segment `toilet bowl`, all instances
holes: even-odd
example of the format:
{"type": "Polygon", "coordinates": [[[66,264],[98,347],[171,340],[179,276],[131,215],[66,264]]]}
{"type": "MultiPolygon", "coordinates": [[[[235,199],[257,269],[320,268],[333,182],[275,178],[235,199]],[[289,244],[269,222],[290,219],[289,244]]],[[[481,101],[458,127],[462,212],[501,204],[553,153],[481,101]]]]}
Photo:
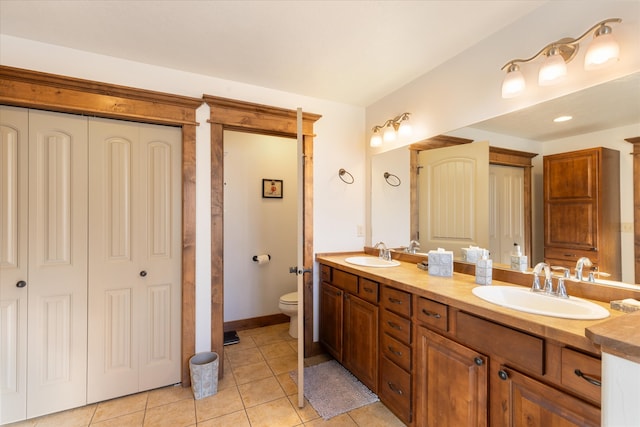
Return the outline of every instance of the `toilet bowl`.
{"type": "Polygon", "coordinates": [[[282,295],[279,300],[279,310],[286,315],[290,317],[290,322],[289,333],[293,338],[297,338],[298,334],[298,292],[292,292],[282,295]]]}

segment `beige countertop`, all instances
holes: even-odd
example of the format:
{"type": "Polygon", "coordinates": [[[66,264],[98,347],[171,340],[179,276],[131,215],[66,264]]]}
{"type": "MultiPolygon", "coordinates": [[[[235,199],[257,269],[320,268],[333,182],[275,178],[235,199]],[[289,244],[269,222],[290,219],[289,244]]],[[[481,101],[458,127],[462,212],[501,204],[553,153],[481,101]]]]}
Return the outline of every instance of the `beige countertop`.
{"type": "MultiPolygon", "coordinates": [[[[628,350],[634,354],[640,351],[640,316],[635,316],[635,326],[629,321],[630,315],[609,309],[609,304],[597,301],[593,302],[609,310],[611,315],[608,319],[592,320],[573,320],[526,313],[503,307],[487,302],[473,295],[472,289],[477,286],[474,275],[454,273],[452,277],[437,277],[417,268],[415,263],[402,261],[400,266],[389,268],[363,267],[347,263],[345,259],[350,256],[365,254],[363,253],[334,253],[330,254],[319,254],[315,257],[320,263],[362,276],[366,278],[440,302],[481,317],[564,344],[596,354],[600,354],[600,345],[606,341],[607,345],[611,344],[611,340],[606,340],[606,334],[596,340],[586,334],[587,329],[601,332],[604,324],[631,323],[625,330],[624,334],[630,333],[637,338],[628,350]]],[[[492,285],[511,285],[513,284],[494,280],[492,285]]]]}

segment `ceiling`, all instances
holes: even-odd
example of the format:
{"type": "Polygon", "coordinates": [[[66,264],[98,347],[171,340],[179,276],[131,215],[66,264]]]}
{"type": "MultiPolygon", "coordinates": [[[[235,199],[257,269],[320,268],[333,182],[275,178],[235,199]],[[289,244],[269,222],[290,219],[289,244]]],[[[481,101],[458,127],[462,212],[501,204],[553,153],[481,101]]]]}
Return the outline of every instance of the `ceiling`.
{"type": "Polygon", "coordinates": [[[346,1],[295,1],[151,0],[0,0],[0,33],[61,46],[288,92],[360,106],[367,106],[396,90],[542,5],[546,1],[401,1],[346,1]]]}
{"type": "Polygon", "coordinates": [[[565,96],[475,124],[470,127],[542,142],[623,126],[640,123],[640,72],[631,75],[573,93],[565,96]],[[568,114],[574,118],[569,121],[555,124],[552,119],[568,114]]]}

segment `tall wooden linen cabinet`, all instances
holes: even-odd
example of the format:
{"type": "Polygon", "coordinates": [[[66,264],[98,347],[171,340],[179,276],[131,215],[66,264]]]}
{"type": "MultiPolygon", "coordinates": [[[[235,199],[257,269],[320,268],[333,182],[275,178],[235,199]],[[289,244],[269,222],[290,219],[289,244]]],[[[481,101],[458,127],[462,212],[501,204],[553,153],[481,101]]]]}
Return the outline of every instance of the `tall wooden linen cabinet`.
{"type": "MultiPolygon", "coordinates": [[[[564,266],[574,271],[577,260],[582,257],[588,257],[597,271],[609,274],[608,279],[621,280],[620,201],[620,177],[619,173],[620,157],[619,151],[601,147],[544,156],[544,254],[545,262],[552,266],[564,266]]],[[[584,277],[588,276],[589,268],[583,270],[584,277]]]]}

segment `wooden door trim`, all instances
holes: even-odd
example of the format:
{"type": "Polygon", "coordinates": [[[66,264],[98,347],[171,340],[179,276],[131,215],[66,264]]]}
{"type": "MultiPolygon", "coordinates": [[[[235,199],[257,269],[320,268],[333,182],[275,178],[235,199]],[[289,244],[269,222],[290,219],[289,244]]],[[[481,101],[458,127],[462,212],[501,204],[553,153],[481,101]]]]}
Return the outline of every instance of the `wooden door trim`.
{"type": "Polygon", "coordinates": [[[0,104],[22,107],[132,121],[182,127],[182,254],[181,369],[182,384],[186,386],[190,384],[188,360],[195,352],[195,173],[196,109],[203,103],[201,99],[182,96],[45,73],[0,65],[0,104]]]}
{"type": "Polygon", "coordinates": [[[635,283],[640,283],[640,136],[636,137],[624,139],[633,145],[633,157],[633,186],[634,202],[633,207],[634,215],[634,275],[635,283]]]}
{"type": "MultiPolygon", "coordinates": [[[[489,164],[524,168],[524,225],[525,240],[523,248],[525,254],[529,254],[529,263],[531,263],[533,246],[532,239],[532,158],[539,154],[497,147],[489,146],[489,164]]],[[[417,188],[417,155],[421,151],[458,145],[472,143],[470,139],[440,135],[410,145],[410,206],[410,235],[413,240],[418,233],[418,209],[416,192],[417,188]]]]}
{"type": "MultiPolygon", "coordinates": [[[[297,111],[214,96],[204,94],[203,99],[210,107],[211,145],[211,329],[211,349],[219,354],[222,363],[224,349],[223,334],[224,330],[223,299],[223,203],[223,136],[224,130],[230,130],[293,138],[297,138],[297,111]]],[[[302,113],[302,119],[304,169],[303,173],[304,199],[303,228],[304,238],[303,259],[305,267],[313,265],[313,153],[314,123],[322,116],[314,113],[302,113]]],[[[304,274],[304,355],[310,355],[314,352],[313,333],[313,275],[304,274]]],[[[223,369],[219,370],[222,377],[223,369]]]]}

